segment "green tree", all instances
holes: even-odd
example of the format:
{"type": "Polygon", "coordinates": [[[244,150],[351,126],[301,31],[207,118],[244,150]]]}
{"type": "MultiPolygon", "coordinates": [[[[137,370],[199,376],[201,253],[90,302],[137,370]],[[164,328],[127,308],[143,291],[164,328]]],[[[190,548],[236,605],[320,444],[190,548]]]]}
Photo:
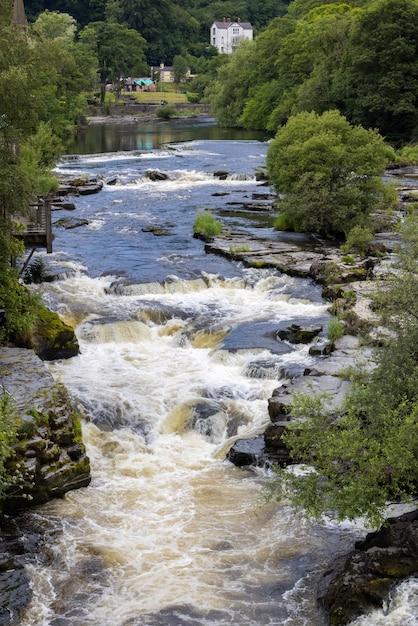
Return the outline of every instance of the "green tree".
{"type": "Polygon", "coordinates": [[[70,15],[60,13],[56,11],[47,11],[39,15],[32,27],[29,34],[31,44],[35,58],[36,76],[38,88],[42,88],[42,99],[43,109],[38,117],[43,121],[50,121],[53,132],[62,138],[68,137],[85,108],[85,99],[83,92],[92,89],[96,80],[97,59],[94,54],[94,49],[84,42],[75,40],[76,22],[70,15]]]}
{"type": "Polygon", "coordinates": [[[250,41],[243,41],[233,55],[221,55],[224,59],[224,63],[219,67],[216,80],[208,86],[205,93],[205,97],[211,104],[212,111],[218,122],[222,126],[241,126],[240,119],[251,87],[254,83],[254,78],[257,73],[257,64],[255,56],[252,54],[254,42],[250,41]]]}
{"type": "Polygon", "coordinates": [[[76,30],[76,20],[69,14],[46,10],[39,15],[32,27],[32,31],[43,40],[53,40],[60,39],[70,44],[74,39],[76,30]]]}
{"type": "Polygon", "coordinates": [[[107,82],[111,81],[116,88],[116,92],[120,91],[121,77],[132,75],[146,75],[148,70],[145,60],[144,52],[146,43],[143,37],[136,31],[116,23],[96,22],[88,25],[80,34],[81,41],[88,42],[91,46],[95,39],[98,62],[98,70],[100,78],[101,94],[101,101],[104,102],[107,82]]]}
{"type": "Polygon", "coordinates": [[[314,111],[320,114],[329,109],[336,108],[337,102],[332,88],[334,76],[342,64],[347,53],[350,32],[357,12],[347,4],[328,3],[312,9],[296,19],[288,15],[274,21],[255,41],[255,51],[261,71],[246,100],[242,121],[245,126],[251,128],[263,128],[275,132],[279,126],[285,123],[290,116],[303,111],[314,111]]]}
{"type": "Polygon", "coordinates": [[[17,441],[17,428],[18,420],[13,402],[10,396],[2,392],[0,395],[0,513],[2,509],[2,504],[10,488],[22,481],[22,476],[17,468],[12,472],[7,464],[15,454],[13,448],[17,441]]]}
{"type": "Polygon", "coordinates": [[[18,271],[11,263],[11,259],[16,259],[24,253],[23,244],[13,235],[18,229],[17,219],[26,213],[36,194],[47,193],[56,188],[56,179],[51,174],[51,169],[55,164],[61,149],[61,143],[58,136],[75,119],[67,117],[73,110],[67,103],[77,101],[76,88],[85,84],[81,81],[72,80],[77,74],[66,74],[68,67],[74,70],[73,41],[73,21],[71,17],[51,14],[40,19],[37,33],[30,28],[28,33],[11,23],[11,2],[0,0],[0,307],[6,311],[6,323],[0,327],[0,346],[9,341],[24,341],[34,324],[38,306],[37,300],[31,296],[27,289],[20,285],[18,271]],[[44,39],[52,34],[57,35],[56,39],[44,39]],[[66,87],[66,78],[72,87],[66,87]]]}
{"type": "Polygon", "coordinates": [[[414,0],[378,0],[360,12],[350,42],[350,50],[334,83],[335,94],[339,99],[339,109],[355,124],[361,124],[366,128],[376,128],[389,141],[398,143],[408,141],[416,135],[418,122],[418,3],[414,0]]]}
{"type": "Polygon", "coordinates": [[[255,129],[267,129],[269,125],[269,119],[273,110],[285,99],[284,95],[289,86],[284,68],[284,64],[279,61],[280,53],[286,39],[295,29],[295,21],[286,17],[274,20],[255,40],[252,52],[254,56],[253,64],[257,68],[257,72],[252,72],[248,95],[245,101],[240,121],[244,127],[255,129]]]}
{"type": "Polygon", "coordinates": [[[336,111],[329,111],[320,115],[313,113],[301,113],[290,118],[285,126],[279,129],[267,152],[267,167],[270,180],[279,195],[278,210],[291,228],[301,231],[314,231],[326,236],[341,236],[348,233],[354,225],[367,225],[370,213],[385,203],[386,191],[381,176],[385,166],[386,150],[382,137],[376,131],[367,131],[359,126],[351,126],[345,118],[336,111]]]}
{"type": "Polygon", "coordinates": [[[189,68],[187,60],[181,55],[176,55],[173,60],[173,65],[174,81],[177,91],[179,88],[180,84],[185,82],[188,74],[189,68]]]}

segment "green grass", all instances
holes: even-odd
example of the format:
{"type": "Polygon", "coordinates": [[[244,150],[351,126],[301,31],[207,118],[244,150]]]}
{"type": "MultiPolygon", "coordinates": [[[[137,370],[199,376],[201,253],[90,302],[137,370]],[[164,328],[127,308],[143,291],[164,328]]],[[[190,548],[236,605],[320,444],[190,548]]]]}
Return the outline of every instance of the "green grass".
{"type": "Polygon", "coordinates": [[[135,98],[139,103],[150,103],[152,104],[159,103],[163,100],[169,104],[184,103],[188,103],[187,94],[183,94],[179,92],[171,91],[167,91],[163,91],[151,92],[121,92],[124,96],[128,95],[135,98]]]}
{"type": "Polygon", "coordinates": [[[330,321],[328,325],[328,329],[327,336],[329,340],[333,342],[340,338],[344,335],[345,331],[345,326],[337,317],[333,317],[330,321]]]}
{"type": "Polygon", "coordinates": [[[200,213],[196,218],[193,227],[193,232],[201,234],[205,236],[215,236],[219,235],[222,231],[222,223],[214,218],[210,213],[200,213]]]}

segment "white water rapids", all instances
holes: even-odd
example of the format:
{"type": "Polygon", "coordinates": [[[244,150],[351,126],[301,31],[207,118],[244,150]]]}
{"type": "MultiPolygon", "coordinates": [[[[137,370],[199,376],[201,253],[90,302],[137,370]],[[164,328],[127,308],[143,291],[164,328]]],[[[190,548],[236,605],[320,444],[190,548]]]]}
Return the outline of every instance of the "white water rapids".
{"type": "Polygon", "coordinates": [[[268,321],[273,324],[302,317],[314,319],[325,314],[325,304],[291,297],[294,279],[249,270],[245,277],[226,279],[206,275],[203,280],[171,282],[166,287],[145,285],[128,288],[130,295],[117,295],[110,288],[111,278],[92,279],[82,274],[46,286],[44,295],[68,321],[78,321],[81,355],[49,366],[51,370],[87,408],[83,433],[91,460],[93,481],[89,488],[70,493],[64,499],[41,507],[33,515],[57,524],[50,546],[52,562],[31,567],[34,584],[34,598],[21,626],[95,625],[110,626],[160,624],[209,624],[249,626],[256,624],[322,624],[315,603],[312,576],[329,554],[346,549],[354,533],[336,526],[312,527],[298,519],[290,508],[263,500],[264,473],[238,469],[225,460],[225,454],[235,438],[256,435],[268,424],[267,401],[285,368],[311,363],[306,346],[281,355],[265,350],[224,350],[222,340],[227,331],[247,322],[268,321]],[[203,402],[213,407],[209,417],[197,417],[194,408],[203,402]]]}

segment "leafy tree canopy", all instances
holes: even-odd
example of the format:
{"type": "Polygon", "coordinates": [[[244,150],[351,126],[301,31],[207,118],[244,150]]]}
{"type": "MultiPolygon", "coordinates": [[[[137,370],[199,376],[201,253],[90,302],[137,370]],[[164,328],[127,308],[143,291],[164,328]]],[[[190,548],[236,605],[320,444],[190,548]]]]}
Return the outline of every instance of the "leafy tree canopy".
{"type": "Polygon", "coordinates": [[[359,126],[353,126],[336,110],[319,115],[315,113],[301,113],[290,118],[284,127],[279,129],[268,150],[267,165],[270,179],[279,195],[279,210],[289,226],[296,230],[317,232],[327,236],[347,234],[354,225],[366,225],[371,211],[382,205],[386,196],[384,183],[381,178],[386,159],[386,148],[381,136],[376,131],[367,131],[359,126]]]}
{"type": "Polygon", "coordinates": [[[220,124],[224,126],[240,126],[239,122],[245,102],[252,84],[253,80],[257,73],[257,62],[255,57],[252,53],[254,42],[250,41],[244,41],[232,55],[221,55],[224,59],[224,63],[218,68],[217,77],[215,81],[208,86],[205,95],[210,103],[214,114],[220,124]],[[245,72],[241,71],[243,67],[247,68],[245,72]]]}
{"type": "Polygon", "coordinates": [[[174,56],[191,54],[196,55],[196,50],[209,46],[209,28],[214,21],[220,21],[225,17],[233,20],[250,21],[258,34],[277,16],[284,14],[287,8],[288,0],[229,0],[210,2],[206,0],[186,0],[182,2],[178,0],[24,0],[29,21],[34,21],[44,10],[57,11],[71,15],[82,28],[94,22],[114,22],[137,31],[147,41],[146,58],[148,65],[157,66],[162,62],[172,64],[174,56]]]}
{"type": "Polygon", "coordinates": [[[350,39],[350,52],[335,79],[335,94],[340,100],[340,109],[353,123],[361,124],[366,128],[376,128],[389,141],[398,143],[404,140],[409,140],[416,134],[418,122],[418,2],[414,0],[378,0],[360,12],[350,39]]]}
{"type": "Polygon", "coordinates": [[[96,46],[101,86],[101,98],[104,102],[107,80],[118,85],[122,76],[139,75],[147,75],[148,71],[145,61],[144,53],[146,42],[136,30],[127,28],[117,23],[97,22],[91,24],[80,33],[80,41],[96,46]]]}

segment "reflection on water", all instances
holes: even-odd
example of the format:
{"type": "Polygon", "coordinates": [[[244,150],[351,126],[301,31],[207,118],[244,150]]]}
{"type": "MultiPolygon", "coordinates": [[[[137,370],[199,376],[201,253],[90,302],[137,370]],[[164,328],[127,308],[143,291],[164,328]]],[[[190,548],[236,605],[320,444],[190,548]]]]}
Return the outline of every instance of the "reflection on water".
{"type": "Polygon", "coordinates": [[[168,122],[156,120],[127,125],[119,124],[91,125],[85,130],[79,131],[67,148],[67,154],[86,154],[123,151],[148,151],[156,149],[165,144],[178,141],[189,141],[197,139],[206,140],[236,140],[257,139],[263,141],[270,138],[265,132],[245,131],[241,129],[221,128],[217,126],[213,118],[200,117],[195,119],[181,119],[168,122]]]}

